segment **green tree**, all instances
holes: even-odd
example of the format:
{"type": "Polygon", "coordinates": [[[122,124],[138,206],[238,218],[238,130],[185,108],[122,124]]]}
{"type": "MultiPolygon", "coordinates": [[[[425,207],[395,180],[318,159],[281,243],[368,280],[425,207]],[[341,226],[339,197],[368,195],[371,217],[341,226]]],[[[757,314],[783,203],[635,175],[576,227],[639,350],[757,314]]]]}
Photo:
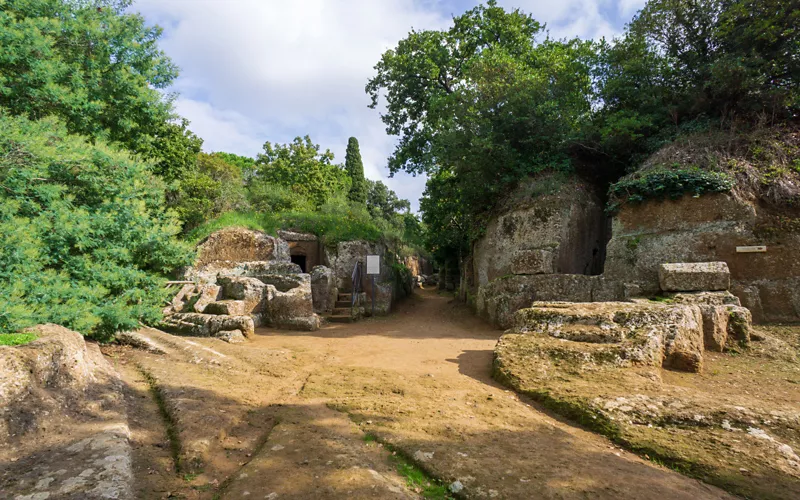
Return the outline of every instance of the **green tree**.
{"type": "Polygon", "coordinates": [[[131,4],[131,0],[102,0],[80,1],[56,0],[5,0],[0,3],[0,96],[0,105],[12,113],[35,119],[54,114],[61,118],[70,132],[122,143],[133,151],[153,151],[151,141],[158,141],[159,135],[175,133],[164,125],[173,118],[170,97],[159,91],[168,87],[177,75],[177,68],[158,47],[157,42],[163,31],[158,27],[147,26],[143,17],[127,11],[131,4]]]}
{"type": "Polygon", "coordinates": [[[507,12],[491,1],[455,18],[451,27],[444,31],[413,31],[393,49],[386,52],[376,67],[377,75],[366,85],[374,107],[382,94],[386,96],[387,110],[382,116],[388,132],[401,137],[389,161],[389,170],[431,174],[422,211],[434,210],[435,214],[423,216],[435,247],[441,252],[463,250],[465,240],[479,235],[482,217],[521,179],[546,169],[569,170],[573,168],[571,149],[583,137],[582,128],[592,109],[592,69],[596,62],[595,44],[578,40],[554,41],[542,36],[543,27],[528,15],[516,10],[507,12]]]}
{"type": "Polygon", "coordinates": [[[394,191],[390,189],[381,181],[376,181],[366,180],[368,187],[367,208],[373,218],[380,219],[393,223],[399,214],[410,211],[410,205],[409,201],[399,198],[394,191]]]}
{"type": "Polygon", "coordinates": [[[231,153],[221,152],[214,152],[212,155],[219,157],[229,164],[234,165],[239,168],[242,177],[247,184],[250,181],[255,171],[255,159],[231,153]]]}
{"type": "Polygon", "coordinates": [[[464,206],[461,201],[460,184],[451,172],[445,170],[441,170],[430,177],[420,202],[422,217],[426,230],[424,234],[426,247],[436,261],[442,264],[449,258],[454,257],[458,259],[469,252],[469,230],[471,213],[464,211],[464,206]]]}
{"type": "Polygon", "coordinates": [[[190,171],[179,181],[177,199],[175,207],[183,222],[185,230],[190,230],[207,221],[228,211],[243,210],[247,208],[247,201],[241,169],[238,165],[227,162],[222,156],[215,154],[199,153],[196,157],[195,168],[190,171]]]}
{"type": "Polygon", "coordinates": [[[170,121],[162,123],[153,131],[146,144],[141,147],[138,152],[145,158],[153,160],[154,164],[153,171],[168,182],[172,182],[191,174],[195,170],[198,155],[201,151],[203,141],[188,129],[189,122],[183,118],[177,121],[170,121]]]}
{"type": "Polygon", "coordinates": [[[161,319],[165,274],[194,260],[190,249],[175,238],[180,228],[173,214],[164,210],[164,183],[152,174],[149,165],[100,141],[93,145],[78,136],[68,134],[66,128],[51,118],[34,122],[0,113],[0,248],[0,332],[12,332],[36,323],[54,322],[100,339],[107,339],[117,331],[137,328],[140,321],[155,322],[161,319]]]}
{"type": "Polygon", "coordinates": [[[384,53],[375,68],[378,73],[367,83],[366,90],[372,100],[371,107],[376,107],[382,94],[386,97],[386,111],[381,117],[389,134],[400,136],[400,141],[389,161],[389,168],[392,173],[403,170],[413,173],[432,172],[441,164],[440,157],[443,151],[437,140],[441,132],[454,124],[452,105],[458,102],[459,89],[469,82],[468,72],[474,59],[489,48],[500,47],[512,58],[522,57],[530,53],[536,36],[542,32],[542,26],[533,19],[517,10],[508,13],[493,0],[454,18],[452,27],[445,31],[431,30],[410,32],[407,38],[400,41],[397,47],[384,53]]]}
{"type": "Polygon", "coordinates": [[[599,61],[594,76],[598,90],[596,101],[601,104],[593,120],[593,142],[609,157],[623,167],[634,168],[647,156],[682,132],[707,128],[712,125],[726,126],[733,121],[748,123],[766,120],[772,123],[793,119],[800,111],[800,43],[800,11],[795,3],[776,0],[650,0],[631,22],[620,39],[601,45],[599,61]]]}
{"type": "Polygon", "coordinates": [[[284,145],[265,143],[263,149],[256,159],[256,169],[253,182],[265,182],[282,186],[309,200],[316,206],[320,206],[335,193],[349,190],[349,182],[346,172],[338,165],[333,164],[334,155],[328,150],[320,153],[320,146],[313,143],[309,136],[303,138],[297,137],[292,143],[284,145]]]}
{"type": "Polygon", "coordinates": [[[351,185],[348,195],[348,199],[353,202],[360,204],[365,204],[367,200],[368,185],[364,176],[364,170],[358,141],[355,137],[351,137],[348,141],[345,160],[345,169],[350,179],[351,185]]]}

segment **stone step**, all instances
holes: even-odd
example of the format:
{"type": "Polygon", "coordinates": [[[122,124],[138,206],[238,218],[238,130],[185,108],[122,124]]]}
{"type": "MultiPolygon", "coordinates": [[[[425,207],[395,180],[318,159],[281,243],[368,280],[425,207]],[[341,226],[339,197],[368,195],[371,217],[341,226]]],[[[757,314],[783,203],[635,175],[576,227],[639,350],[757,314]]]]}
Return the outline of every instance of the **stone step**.
{"type": "Polygon", "coordinates": [[[339,293],[338,296],[337,300],[340,301],[348,301],[348,302],[352,300],[352,294],[350,293],[339,293]]]}
{"type": "Polygon", "coordinates": [[[348,300],[349,301],[338,301],[335,303],[335,307],[338,308],[348,308],[352,307],[352,303],[348,300]]]}
{"type": "Polygon", "coordinates": [[[348,304],[348,306],[346,307],[337,307],[332,311],[332,315],[336,316],[343,315],[350,315],[351,313],[351,309],[348,304]]]}
{"type": "Polygon", "coordinates": [[[324,317],[328,322],[335,323],[350,323],[354,321],[352,317],[349,313],[345,315],[331,315],[324,317]]]}

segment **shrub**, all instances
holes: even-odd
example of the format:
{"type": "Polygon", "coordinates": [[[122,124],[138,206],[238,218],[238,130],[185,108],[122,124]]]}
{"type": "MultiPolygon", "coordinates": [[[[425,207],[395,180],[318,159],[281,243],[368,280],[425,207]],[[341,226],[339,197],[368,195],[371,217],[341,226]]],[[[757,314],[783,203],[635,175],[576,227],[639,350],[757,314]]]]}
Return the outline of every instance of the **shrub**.
{"type": "Polygon", "coordinates": [[[706,171],[695,167],[691,168],[663,169],[656,169],[645,171],[623,179],[611,186],[609,190],[609,211],[618,210],[624,203],[641,202],[651,199],[677,199],[686,194],[691,194],[697,196],[708,193],[726,192],[731,190],[734,186],[734,181],[732,177],[722,172],[706,171]]]}
{"type": "Polygon", "coordinates": [[[261,212],[306,211],[313,210],[313,204],[301,195],[292,191],[290,188],[261,180],[254,180],[249,186],[247,195],[251,206],[254,210],[261,212]]]}
{"type": "Polygon", "coordinates": [[[53,118],[32,122],[22,118],[11,118],[0,111],[0,234],[4,235],[0,243],[0,332],[14,332],[33,324],[45,322],[56,323],[102,340],[108,339],[117,331],[136,328],[140,321],[153,322],[160,319],[160,306],[165,294],[163,289],[164,275],[177,267],[191,263],[192,257],[189,248],[175,239],[180,228],[174,215],[164,211],[164,184],[150,173],[150,166],[99,142],[93,145],[76,136],[68,135],[64,127],[53,118]]]}

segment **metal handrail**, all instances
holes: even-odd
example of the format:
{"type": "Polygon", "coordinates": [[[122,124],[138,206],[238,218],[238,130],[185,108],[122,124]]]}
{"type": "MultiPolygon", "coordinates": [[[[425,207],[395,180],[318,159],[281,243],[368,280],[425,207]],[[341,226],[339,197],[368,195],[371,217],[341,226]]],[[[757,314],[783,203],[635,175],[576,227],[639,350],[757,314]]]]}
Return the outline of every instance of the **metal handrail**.
{"type": "Polygon", "coordinates": [[[351,304],[351,308],[355,307],[356,302],[360,293],[360,287],[362,275],[361,262],[356,262],[352,274],[352,285],[351,304]]]}

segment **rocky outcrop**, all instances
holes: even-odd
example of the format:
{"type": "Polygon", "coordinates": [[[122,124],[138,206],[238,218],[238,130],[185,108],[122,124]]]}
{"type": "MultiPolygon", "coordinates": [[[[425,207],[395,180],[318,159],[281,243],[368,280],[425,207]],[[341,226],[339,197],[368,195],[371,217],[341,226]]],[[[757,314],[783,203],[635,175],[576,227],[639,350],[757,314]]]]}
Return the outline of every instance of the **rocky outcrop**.
{"type": "Polygon", "coordinates": [[[181,335],[204,337],[216,337],[223,336],[222,332],[234,330],[238,330],[246,337],[253,337],[255,325],[253,318],[249,316],[231,316],[196,313],[177,313],[167,316],[160,326],[166,331],[181,335]]]}
{"type": "Polygon", "coordinates": [[[213,283],[218,273],[234,274],[243,272],[241,267],[245,263],[268,263],[272,265],[291,264],[288,243],[282,239],[273,237],[261,232],[238,227],[231,227],[214,232],[197,245],[197,258],[193,266],[184,270],[183,275],[184,279],[196,281],[203,283],[209,282],[213,283]]]}
{"type": "Polygon", "coordinates": [[[325,266],[317,266],[312,269],[311,276],[311,283],[313,306],[314,312],[318,314],[331,313],[335,307],[338,295],[338,290],[335,277],[333,270],[325,266]]]}
{"type": "Polygon", "coordinates": [[[39,338],[28,345],[14,347],[0,346],[0,461],[3,465],[0,486],[3,498],[27,499],[64,498],[99,499],[131,499],[133,482],[128,427],[119,376],[103,357],[96,344],[87,344],[80,334],[57,325],[41,325],[29,330],[39,338]]]}
{"type": "Polygon", "coordinates": [[[201,269],[214,265],[224,265],[228,263],[234,263],[260,261],[290,261],[288,244],[281,239],[270,236],[260,231],[249,230],[242,228],[233,227],[223,229],[212,234],[198,244],[197,251],[197,267],[201,269]]]}
{"type": "Polygon", "coordinates": [[[626,366],[641,365],[671,368],[683,371],[698,372],[702,370],[703,354],[703,323],[700,307],[689,305],[674,305],[610,302],[592,303],[535,303],[533,307],[515,313],[514,326],[509,333],[523,333],[537,335],[541,340],[541,349],[550,356],[572,360],[575,364],[626,366]]]}
{"type": "Polygon", "coordinates": [[[624,205],[614,219],[611,240],[608,245],[605,275],[610,279],[638,287],[642,294],[655,294],[660,288],[658,272],[661,264],[673,262],[725,262],[730,270],[731,290],[752,313],[757,322],[800,321],[800,259],[795,258],[800,245],[800,234],[775,229],[783,221],[792,219],[774,212],[758,200],[745,200],[733,194],[711,194],[698,197],[686,196],[677,200],[654,201],[624,205]],[[766,245],[766,252],[746,253],[737,252],[737,247],[766,245]]]}
{"type": "Polygon", "coordinates": [[[313,295],[310,275],[303,273],[299,265],[289,260],[289,248],[286,242],[257,231],[252,231],[241,228],[229,228],[214,233],[198,246],[198,258],[196,266],[187,270],[184,277],[197,282],[183,287],[165,310],[164,329],[182,335],[221,337],[229,341],[252,336],[254,327],[264,325],[275,327],[310,331],[318,329],[320,321],[313,308],[313,295]]]}
{"type": "Polygon", "coordinates": [[[522,185],[504,203],[498,211],[499,215],[489,222],[484,236],[474,244],[472,254],[475,286],[483,286],[500,277],[511,275],[550,274],[598,274],[602,272],[603,254],[605,243],[605,217],[602,203],[589,185],[575,178],[569,179],[550,174],[535,178],[522,185]]]}
{"type": "Polygon", "coordinates": [[[366,275],[366,256],[371,255],[380,255],[380,273],[374,278],[375,288],[375,314],[388,314],[391,310],[394,303],[409,293],[413,286],[410,281],[407,286],[396,281],[401,278],[393,273],[391,262],[392,257],[384,244],[364,241],[345,241],[325,248],[325,256],[326,264],[333,272],[337,288],[340,293],[349,293],[352,289],[352,274],[356,263],[361,263],[361,277],[360,288],[366,295],[365,309],[368,314],[372,313],[373,281],[372,276],[366,275]]]}

